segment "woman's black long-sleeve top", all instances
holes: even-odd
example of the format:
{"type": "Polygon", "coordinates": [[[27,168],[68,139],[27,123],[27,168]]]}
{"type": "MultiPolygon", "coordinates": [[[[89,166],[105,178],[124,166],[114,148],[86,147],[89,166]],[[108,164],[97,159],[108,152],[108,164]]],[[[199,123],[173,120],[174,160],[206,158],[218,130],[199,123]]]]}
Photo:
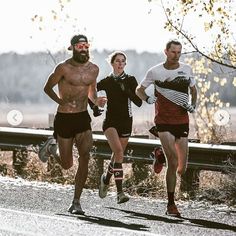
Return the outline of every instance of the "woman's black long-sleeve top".
{"type": "Polygon", "coordinates": [[[131,100],[136,106],[140,107],[142,104],[142,100],[135,94],[135,90],[138,84],[136,79],[134,76],[126,75],[124,78],[120,79],[121,78],[116,79],[115,77],[111,76],[109,76],[103,79],[99,82],[97,84],[97,89],[98,91],[103,90],[106,92],[107,99],[107,105],[106,118],[115,118],[113,119],[121,118],[132,117],[132,115],[131,100]]]}

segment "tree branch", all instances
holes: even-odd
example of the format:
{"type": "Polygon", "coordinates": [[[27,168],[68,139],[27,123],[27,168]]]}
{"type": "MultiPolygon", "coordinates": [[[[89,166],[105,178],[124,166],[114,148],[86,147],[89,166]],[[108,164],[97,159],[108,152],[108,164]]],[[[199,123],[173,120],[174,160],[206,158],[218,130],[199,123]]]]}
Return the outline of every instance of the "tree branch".
{"type": "Polygon", "coordinates": [[[217,60],[209,56],[203,52],[198,49],[198,48],[193,42],[190,38],[182,29],[182,26],[181,29],[180,29],[172,23],[172,22],[169,17],[163,4],[162,0],[161,1],[162,7],[164,11],[167,21],[170,25],[175,31],[183,36],[190,44],[195,50],[195,52],[197,52],[201,55],[209,60],[218,64],[229,68],[236,69],[236,66],[235,66],[231,64],[225,63],[219,60],[217,60]]]}

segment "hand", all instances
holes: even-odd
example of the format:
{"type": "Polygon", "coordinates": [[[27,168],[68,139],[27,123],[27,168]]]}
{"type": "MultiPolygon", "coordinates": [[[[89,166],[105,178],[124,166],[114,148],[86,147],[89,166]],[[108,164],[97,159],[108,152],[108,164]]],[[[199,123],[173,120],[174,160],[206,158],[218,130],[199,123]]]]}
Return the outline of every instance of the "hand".
{"type": "Polygon", "coordinates": [[[107,98],[104,96],[100,97],[97,97],[96,102],[96,104],[95,105],[99,107],[104,107],[107,101],[107,98]]]}
{"type": "Polygon", "coordinates": [[[95,105],[94,105],[92,109],[93,111],[93,116],[96,117],[101,115],[104,110],[103,109],[99,109],[99,107],[95,105]]]}
{"type": "Polygon", "coordinates": [[[146,102],[149,104],[152,104],[156,102],[157,98],[158,97],[153,96],[149,96],[146,98],[146,102]]]}
{"type": "Polygon", "coordinates": [[[184,106],[183,106],[188,112],[193,113],[195,112],[195,106],[188,104],[184,104],[184,106]]]}

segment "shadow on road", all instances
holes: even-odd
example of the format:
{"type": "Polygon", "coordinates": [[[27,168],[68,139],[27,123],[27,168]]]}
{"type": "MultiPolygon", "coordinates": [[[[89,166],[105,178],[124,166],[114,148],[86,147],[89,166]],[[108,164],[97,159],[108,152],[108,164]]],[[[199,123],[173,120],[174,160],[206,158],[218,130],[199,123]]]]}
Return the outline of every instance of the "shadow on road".
{"type": "Polygon", "coordinates": [[[76,218],[80,220],[85,221],[96,224],[104,226],[112,227],[123,228],[133,230],[149,231],[148,230],[149,227],[146,226],[141,224],[133,224],[124,223],[119,221],[107,219],[100,217],[88,215],[77,215],[69,214],[71,215],[65,214],[55,214],[58,215],[70,217],[76,218]]]}
{"type": "Polygon", "coordinates": [[[112,210],[118,210],[122,212],[127,213],[131,215],[130,218],[134,218],[135,217],[140,218],[144,218],[148,220],[152,220],[161,221],[168,223],[178,223],[183,224],[189,226],[195,226],[193,225],[189,225],[189,222],[196,225],[198,227],[209,228],[216,229],[229,230],[235,232],[236,232],[236,227],[226,224],[212,221],[200,219],[194,219],[182,217],[178,218],[174,218],[172,219],[168,217],[164,217],[155,215],[152,215],[141,213],[136,212],[122,209],[110,207],[105,207],[112,210]],[[186,222],[187,220],[188,222],[188,223],[186,222]]]}
{"type": "Polygon", "coordinates": [[[229,230],[235,232],[236,232],[236,227],[234,226],[233,226],[226,224],[212,221],[199,219],[183,218],[181,218],[187,220],[192,223],[197,225],[199,227],[200,225],[200,227],[216,229],[229,230]]]}
{"type": "Polygon", "coordinates": [[[147,214],[141,213],[136,212],[122,209],[110,207],[105,207],[105,208],[113,210],[118,210],[125,213],[132,215],[130,216],[126,216],[130,218],[135,218],[135,217],[140,219],[141,218],[149,220],[162,221],[166,223],[182,223],[184,221],[183,219],[178,217],[174,218],[175,217],[171,218],[165,217],[154,215],[147,214]]]}

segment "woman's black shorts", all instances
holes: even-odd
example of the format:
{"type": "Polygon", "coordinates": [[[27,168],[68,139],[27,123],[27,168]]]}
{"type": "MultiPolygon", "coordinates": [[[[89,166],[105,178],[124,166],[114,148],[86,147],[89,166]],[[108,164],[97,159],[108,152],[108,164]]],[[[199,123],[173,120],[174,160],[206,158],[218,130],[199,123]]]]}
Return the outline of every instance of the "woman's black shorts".
{"type": "Polygon", "coordinates": [[[127,117],[129,118],[121,119],[117,119],[107,118],[104,120],[102,128],[104,133],[107,128],[112,127],[116,129],[119,136],[120,137],[130,137],[132,132],[132,124],[133,120],[132,117],[127,117]]]}

